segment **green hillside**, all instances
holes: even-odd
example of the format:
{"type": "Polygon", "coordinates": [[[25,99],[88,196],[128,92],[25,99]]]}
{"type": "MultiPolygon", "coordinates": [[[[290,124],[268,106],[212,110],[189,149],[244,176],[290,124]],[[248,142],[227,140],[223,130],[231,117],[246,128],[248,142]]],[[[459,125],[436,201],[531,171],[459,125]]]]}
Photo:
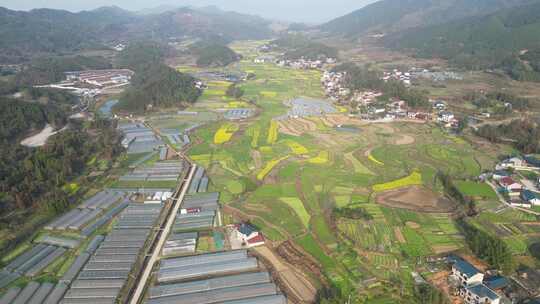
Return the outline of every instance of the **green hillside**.
{"type": "Polygon", "coordinates": [[[356,36],[371,32],[383,32],[383,33],[400,31],[411,28],[439,24],[467,17],[476,16],[481,16],[492,13],[499,9],[511,7],[530,2],[530,0],[477,0],[473,1],[467,0],[383,0],[374,3],[349,14],[333,20],[321,26],[321,30],[335,34],[341,34],[349,36],[356,36]]]}
{"type": "Polygon", "coordinates": [[[530,73],[539,71],[538,52],[540,45],[540,2],[502,10],[493,14],[479,18],[469,18],[437,26],[411,30],[401,33],[391,35],[385,38],[386,45],[397,49],[415,49],[420,57],[439,57],[450,60],[454,64],[469,68],[489,68],[502,67],[516,79],[529,79],[535,77],[530,73]]]}
{"type": "Polygon", "coordinates": [[[224,41],[228,42],[239,39],[264,39],[270,36],[269,22],[261,18],[232,12],[199,10],[186,8],[179,9],[158,14],[146,15],[140,15],[114,7],[105,7],[90,11],[84,11],[76,13],[60,10],[46,9],[39,9],[28,11],[15,11],[0,7],[0,63],[16,63],[25,62],[36,56],[73,52],[90,49],[102,49],[122,41],[144,40],[149,39],[167,42],[172,39],[189,37],[224,41]]]}

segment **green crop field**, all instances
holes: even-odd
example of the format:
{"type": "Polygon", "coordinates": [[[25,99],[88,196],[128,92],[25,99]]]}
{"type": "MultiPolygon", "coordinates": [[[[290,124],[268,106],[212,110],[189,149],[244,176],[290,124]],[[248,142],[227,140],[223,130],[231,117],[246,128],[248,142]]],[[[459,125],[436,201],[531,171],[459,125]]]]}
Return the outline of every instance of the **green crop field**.
{"type": "Polygon", "coordinates": [[[489,198],[496,199],[497,195],[493,189],[488,185],[484,183],[480,183],[469,181],[459,181],[455,184],[458,188],[464,195],[476,197],[489,198]]]}

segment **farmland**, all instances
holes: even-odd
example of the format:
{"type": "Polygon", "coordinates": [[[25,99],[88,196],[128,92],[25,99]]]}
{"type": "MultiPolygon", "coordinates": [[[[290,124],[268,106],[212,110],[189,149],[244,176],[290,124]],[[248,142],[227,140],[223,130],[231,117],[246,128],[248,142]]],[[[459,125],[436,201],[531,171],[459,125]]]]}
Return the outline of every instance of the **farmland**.
{"type": "MultiPolygon", "coordinates": [[[[482,185],[464,181],[472,180],[484,170],[493,168],[497,155],[488,153],[430,123],[368,123],[354,120],[339,112],[313,117],[289,118],[290,101],[300,98],[309,104],[309,100],[324,101],[324,93],[320,84],[321,72],[316,70],[300,70],[252,62],[258,55],[256,48],[262,42],[240,42],[231,47],[243,55],[243,60],[227,67],[226,71],[251,73],[254,77],[236,84],[246,93],[238,101],[225,97],[226,83],[210,81],[200,101],[188,109],[208,118],[190,133],[195,143],[186,153],[192,160],[206,168],[212,184],[211,188],[221,192],[221,202],[247,216],[276,246],[288,239],[318,263],[325,277],[315,280],[330,281],[344,289],[353,288],[359,281],[371,278],[379,280],[370,288],[362,291],[369,295],[382,294],[390,304],[393,298],[381,291],[395,291],[396,286],[388,283],[390,278],[403,282],[406,293],[410,293],[412,281],[409,273],[417,260],[426,256],[464,249],[464,242],[450,214],[456,206],[442,194],[442,187],[435,178],[437,171],[443,171],[462,181],[457,185],[468,195],[492,200],[494,194],[482,185]],[[223,109],[248,106],[256,111],[256,116],[228,123],[222,118],[223,109]],[[331,216],[334,208],[359,209],[370,217],[359,219],[331,216]],[[354,132],[343,132],[334,128],[338,124],[355,125],[354,132]]],[[[517,253],[522,252],[526,242],[509,235],[508,242],[517,253]]],[[[197,67],[178,67],[184,71],[201,72],[197,67]]],[[[193,124],[184,116],[177,124],[193,124]]],[[[174,117],[166,125],[174,125],[174,117]]]]}

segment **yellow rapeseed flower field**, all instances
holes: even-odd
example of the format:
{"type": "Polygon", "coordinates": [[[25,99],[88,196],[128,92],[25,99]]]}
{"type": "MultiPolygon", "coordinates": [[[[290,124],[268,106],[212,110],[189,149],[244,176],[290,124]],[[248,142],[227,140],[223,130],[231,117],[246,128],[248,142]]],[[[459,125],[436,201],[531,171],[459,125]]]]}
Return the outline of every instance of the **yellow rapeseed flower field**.
{"type": "Polygon", "coordinates": [[[378,184],[373,186],[373,190],[376,192],[380,192],[385,191],[392,190],[405,187],[416,185],[422,185],[422,176],[420,172],[416,171],[415,170],[412,174],[406,177],[386,183],[382,184],[378,184]]]}
{"type": "Polygon", "coordinates": [[[214,136],[214,143],[217,144],[222,144],[228,142],[232,137],[236,131],[238,131],[239,127],[237,124],[229,123],[224,123],[216,132],[214,136]]]}

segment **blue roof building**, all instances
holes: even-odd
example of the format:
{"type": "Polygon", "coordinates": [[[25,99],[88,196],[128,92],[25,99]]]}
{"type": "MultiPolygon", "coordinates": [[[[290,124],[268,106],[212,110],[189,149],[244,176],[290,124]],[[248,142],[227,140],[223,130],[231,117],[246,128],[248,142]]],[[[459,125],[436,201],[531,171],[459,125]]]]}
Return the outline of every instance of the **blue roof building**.
{"type": "Polygon", "coordinates": [[[461,285],[468,286],[482,283],[484,276],[484,274],[471,264],[464,260],[458,257],[452,267],[452,273],[454,277],[458,279],[461,285]]]}
{"type": "Polygon", "coordinates": [[[467,304],[500,304],[501,297],[492,290],[483,284],[476,284],[478,285],[469,286],[462,290],[461,294],[467,304]]]}
{"type": "Polygon", "coordinates": [[[497,289],[501,289],[506,287],[509,285],[509,281],[506,277],[500,276],[494,276],[492,277],[491,277],[484,279],[484,284],[489,288],[494,290],[497,289]]]}
{"type": "Polygon", "coordinates": [[[531,166],[536,167],[540,167],[540,160],[534,157],[530,156],[525,156],[523,159],[531,166]]]}

